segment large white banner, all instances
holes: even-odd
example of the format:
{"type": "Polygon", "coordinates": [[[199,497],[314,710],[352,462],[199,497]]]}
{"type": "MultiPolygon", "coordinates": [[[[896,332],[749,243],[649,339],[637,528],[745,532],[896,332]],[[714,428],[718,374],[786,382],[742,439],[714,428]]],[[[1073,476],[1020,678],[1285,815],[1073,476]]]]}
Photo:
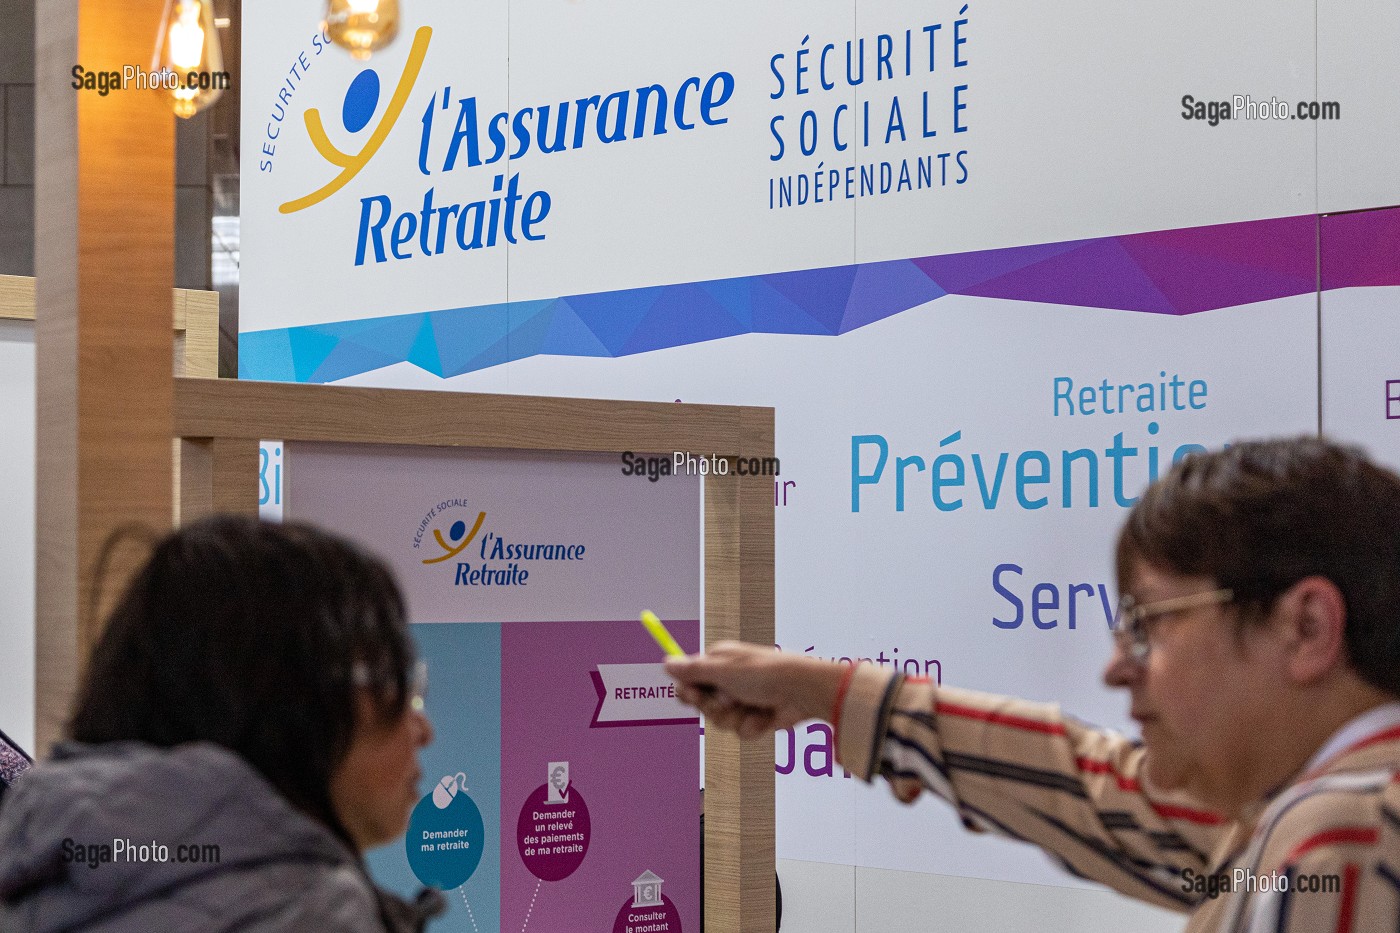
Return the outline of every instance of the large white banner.
{"type": "Polygon", "coordinates": [[[400,39],[365,65],[326,45],[310,5],[259,2],[245,9],[242,330],[252,332],[317,323],[706,280],[1301,213],[1315,209],[1317,122],[1280,119],[1216,121],[1221,102],[1314,99],[1315,7],[1311,2],[1157,5],[912,3],[902,0],[596,4],[555,0],[543,3],[406,3],[400,39]]]}
{"type": "MultiPolygon", "coordinates": [[[[1386,160],[1400,134],[1400,81],[1378,82],[1348,57],[1393,35],[1394,10],[1293,0],[1228,4],[917,4],[902,0],[683,4],[554,2],[481,5],[413,2],[398,42],[363,66],[325,45],[306,9],[260,1],[246,6],[241,374],[256,379],[775,406],[777,413],[777,634],[784,649],[926,673],[950,683],[1062,701],[1072,713],[1126,728],[1125,704],[1099,684],[1115,590],[1109,559],[1115,530],[1142,487],[1187,451],[1244,436],[1315,433],[1319,417],[1319,244],[1325,213],[1400,203],[1400,181],[1386,160]]],[[[778,849],[786,864],[854,866],[849,899],[791,906],[806,930],[886,929],[928,918],[875,895],[900,871],[1077,886],[1035,851],[966,833],[936,804],[907,809],[843,776],[823,725],[778,736],[778,849]]],[[[1323,277],[1327,295],[1398,283],[1382,250],[1323,277]]],[[[1361,221],[1356,243],[1390,236],[1383,221],[1361,221]]]]}
{"type": "Polygon", "coordinates": [[[1324,290],[1320,298],[1321,333],[1320,364],[1322,369],[1321,428],[1326,435],[1364,447],[1374,457],[1397,471],[1400,467],[1400,208],[1330,216],[1322,221],[1320,274],[1324,290]]]}

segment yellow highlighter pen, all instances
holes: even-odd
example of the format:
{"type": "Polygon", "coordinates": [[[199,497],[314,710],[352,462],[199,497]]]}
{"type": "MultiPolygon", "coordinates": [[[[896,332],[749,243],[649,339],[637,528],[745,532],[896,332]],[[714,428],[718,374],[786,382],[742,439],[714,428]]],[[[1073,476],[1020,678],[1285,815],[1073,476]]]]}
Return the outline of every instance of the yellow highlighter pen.
{"type": "Polygon", "coordinates": [[[646,610],[641,613],[640,621],[667,656],[685,656],[685,652],[679,645],[658,617],[651,610],[646,610]]]}

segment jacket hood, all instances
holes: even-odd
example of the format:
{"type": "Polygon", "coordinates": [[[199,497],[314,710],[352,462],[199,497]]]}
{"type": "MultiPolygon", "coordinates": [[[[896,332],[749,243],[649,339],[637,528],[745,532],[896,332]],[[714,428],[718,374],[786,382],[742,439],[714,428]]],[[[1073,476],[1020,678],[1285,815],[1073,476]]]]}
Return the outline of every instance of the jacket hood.
{"type": "Polygon", "coordinates": [[[58,747],[52,759],[25,774],[0,805],[0,902],[41,898],[46,926],[59,929],[118,912],[142,901],[166,896],[213,873],[289,860],[354,865],[358,859],[328,830],[295,808],[238,755],[214,744],[196,743],[163,750],[132,742],[88,746],[72,743],[58,747]]]}

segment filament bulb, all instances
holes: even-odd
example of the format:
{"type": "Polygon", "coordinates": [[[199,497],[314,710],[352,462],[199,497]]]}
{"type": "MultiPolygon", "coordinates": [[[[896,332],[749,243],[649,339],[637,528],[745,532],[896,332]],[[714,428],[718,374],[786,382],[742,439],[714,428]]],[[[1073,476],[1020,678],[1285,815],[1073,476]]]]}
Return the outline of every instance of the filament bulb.
{"type": "Polygon", "coordinates": [[[167,0],[152,67],[153,77],[152,83],[160,92],[171,94],[173,110],[178,117],[187,118],[212,104],[227,86],[228,76],[223,69],[222,51],[213,15],[212,3],[207,0],[167,0]]]}
{"type": "Polygon", "coordinates": [[[399,6],[397,0],[329,0],[324,28],[331,41],[349,50],[354,59],[368,59],[372,52],[382,48],[394,39],[398,32],[399,6]]]}

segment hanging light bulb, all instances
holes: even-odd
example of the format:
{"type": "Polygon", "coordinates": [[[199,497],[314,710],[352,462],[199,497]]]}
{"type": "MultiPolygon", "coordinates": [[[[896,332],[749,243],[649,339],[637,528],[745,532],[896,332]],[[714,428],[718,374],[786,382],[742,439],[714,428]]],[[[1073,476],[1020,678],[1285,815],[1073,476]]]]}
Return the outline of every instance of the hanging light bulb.
{"type": "Polygon", "coordinates": [[[165,74],[160,90],[172,94],[172,105],[176,116],[187,118],[210,105],[221,95],[225,79],[221,49],[210,0],[167,0],[151,71],[165,74]]]}
{"type": "Polygon", "coordinates": [[[394,39],[398,31],[399,7],[397,0],[329,0],[323,27],[331,41],[349,50],[354,59],[368,59],[372,52],[384,47],[394,39]]]}

